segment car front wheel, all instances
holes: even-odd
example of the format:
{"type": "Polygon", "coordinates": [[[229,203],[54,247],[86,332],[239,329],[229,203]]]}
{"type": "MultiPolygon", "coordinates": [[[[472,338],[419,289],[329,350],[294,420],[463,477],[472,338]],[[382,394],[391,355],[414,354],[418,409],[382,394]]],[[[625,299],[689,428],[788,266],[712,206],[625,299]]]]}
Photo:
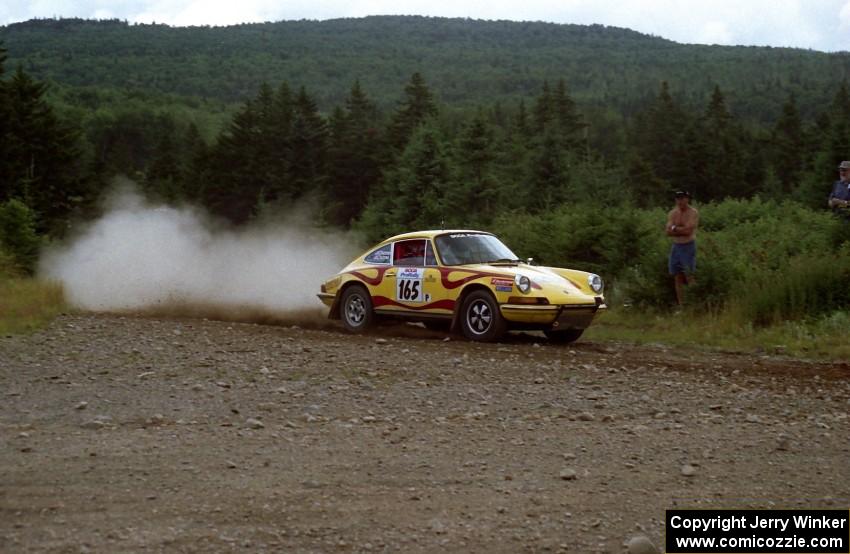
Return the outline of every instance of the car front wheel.
{"type": "Polygon", "coordinates": [[[363,332],[373,324],[375,318],[371,298],[366,289],[361,286],[356,285],[348,288],[344,291],[340,303],[340,317],[345,328],[349,331],[355,333],[359,333],[363,332]]]}
{"type": "Polygon", "coordinates": [[[583,330],[570,329],[568,330],[547,330],[543,332],[547,337],[549,341],[553,343],[566,344],[574,342],[580,338],[583,333],[583,330]]]}
{"type": "Polygon", "coordinates": [[[487,292],[479,290],[471,293],[465,298],[461,308],[460,321],[463,334],[469,339],[477,341],[496,341],[506,332],[506,323],[500,312],[498,305],[494,297],[487,292]]]}

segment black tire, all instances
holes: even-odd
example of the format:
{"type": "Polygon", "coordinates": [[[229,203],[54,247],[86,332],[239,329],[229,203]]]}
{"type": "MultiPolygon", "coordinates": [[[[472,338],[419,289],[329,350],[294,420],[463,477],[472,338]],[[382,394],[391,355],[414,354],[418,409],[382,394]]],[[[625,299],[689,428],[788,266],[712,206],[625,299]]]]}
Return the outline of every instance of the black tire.
{"type": "Polygon", "coordinates": [[[481,290],[477,290],[470,293],[465,299],[461,307],[460,318],[460,325],[464,336],[471,340],[488,342],[497,340],[503,336],[507,329],[506,322],[502,316],[495,298],[489,293],[481,290]]]}
{"type": "Polygon", "coordinates": [[[444,333],[449,333],[451,326],[451,320],[444,320],[438,319],[436,320],[429,320],[423,321],[423,325],[428,329],[432,331],[444,333]]]}
{"type": "Polygon", "coordinates": [[[375,321],[375,316],[370,295],[366,289],[359,285],[353,285],[346,289],[342,295],[339,306],[339,316],[346,330],[353,333],[362,333],[371,327],[375,321]]]}
{"type": "Polygon", "coordinates": [[[582,336],[584,329],[569,329],[567,330],[545,330],[544,333],[550,342],[560,344],[568,344],[576,341],[582,336]]]}

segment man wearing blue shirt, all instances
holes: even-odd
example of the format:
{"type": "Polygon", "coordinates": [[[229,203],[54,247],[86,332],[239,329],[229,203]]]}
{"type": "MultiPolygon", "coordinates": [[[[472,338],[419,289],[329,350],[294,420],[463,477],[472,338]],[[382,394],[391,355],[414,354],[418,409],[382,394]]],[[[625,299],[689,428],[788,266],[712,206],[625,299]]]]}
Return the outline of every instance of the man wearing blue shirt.
{"type": "Polygon", "coordinates": [[[842,161],[838,167],[840,179],[834,183],[828,202],[829,207],[836,211],[840,210],[846,213],[846,209],[850,206],[850,161],[842,161]]]}

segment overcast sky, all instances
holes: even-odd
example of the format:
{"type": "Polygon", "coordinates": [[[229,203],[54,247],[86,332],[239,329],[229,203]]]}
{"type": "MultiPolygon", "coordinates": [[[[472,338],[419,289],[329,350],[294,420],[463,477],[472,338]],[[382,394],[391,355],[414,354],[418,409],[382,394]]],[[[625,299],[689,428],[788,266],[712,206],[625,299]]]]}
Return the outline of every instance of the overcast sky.
{"type": "Polygon", "coordinates": [[[226,0],[0,0],[0,25],[37,17],[119,18],[134,22],[156,22],[174,25],[225,25],[243,22],[274,21],[285,19],[322,19],[392,14],[542,21],[585,24],[596,23],[629,28],[682,42],[785,46],[808,48],[827,51],[850,50],[850,0],[562,0],[226,0]]]}

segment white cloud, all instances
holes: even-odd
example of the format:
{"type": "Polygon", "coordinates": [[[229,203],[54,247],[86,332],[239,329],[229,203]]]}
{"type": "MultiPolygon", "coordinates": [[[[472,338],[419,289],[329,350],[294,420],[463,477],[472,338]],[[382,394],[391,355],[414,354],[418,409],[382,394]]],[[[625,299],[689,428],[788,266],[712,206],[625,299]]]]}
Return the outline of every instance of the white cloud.
{"type": "Polygon", "coordinates": [[[285,19],[325,19],[339,17],[360,17],[368,15],[405,14],[491,19],[538,20],[566,23],[597,23],[629,28],[682,42],[790,46],[829,50],[850,50],[850,0],[704,0],[700,1],[664,0],[493,0],[241,0],[49,0],[9,0],[0,3],[0,24],[37,17],[65,16],[100,17],[104,14],[139,22],[155,21],[177,25],[207,24],[220,25],[254,21],[271,21],[285,19]]]}
{"type": "Polygon", "coordinates": [[[195,25],[224,25],[236,23],[278,20],[285,18],[284,14],[286,10],[276,0],[241,0],[237,2],[226,1],[180,0],[156,0],[148,2],[144,10],[128,16],[129,20],[135,22],[156,22],[182,26],[195,25]]]}
{"type": "Polygon", "coordinates": [[[706,21],[695,37],[695,41],[700,43],[728,45],[734,42],[732,33],[730,32],[726,23],[721,21],[706,21]]]}
{"type": "Polygon", "coordinates": [[[841,29],[845,31],[850,30],[850,1],[848,1],[842,8],[839,14],[840,25],[841,29]]]}

